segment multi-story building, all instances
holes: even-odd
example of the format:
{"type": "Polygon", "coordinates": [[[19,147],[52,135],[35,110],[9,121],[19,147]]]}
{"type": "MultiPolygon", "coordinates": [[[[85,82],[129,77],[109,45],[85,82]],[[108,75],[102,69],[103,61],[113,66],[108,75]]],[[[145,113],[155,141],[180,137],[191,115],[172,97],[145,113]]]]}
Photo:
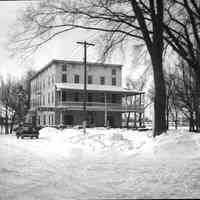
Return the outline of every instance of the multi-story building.
{"type": "MultiPolygon", "coordinates": [[[[34,75],[30,81],[30,113],[32,113],[32,120],[36,122],[37,125],[44,126],[54,126],[62,124],[65,125],[81,125],[84,119],[83,105],[84,89],[84,66],[83,62],[59,60],[53,60],[34,75]]],[[[118,65],[97,63],[87,63],[87,99],[86,103],[87,117],[87,122],[89,125],[100,126],[108,125],[115,127],[120,127],[122,123],[122,113],[129,112],[133,112],[142,114],[144,111],[142,100],[143,93],[135,91],[124,89],[121,86],[122,75],[121,71],[122,65],[118,65]],[[132,104],[127,104],[126,101],[129,97],[138,96],[140,100],[136,101],[132,104]]]]}

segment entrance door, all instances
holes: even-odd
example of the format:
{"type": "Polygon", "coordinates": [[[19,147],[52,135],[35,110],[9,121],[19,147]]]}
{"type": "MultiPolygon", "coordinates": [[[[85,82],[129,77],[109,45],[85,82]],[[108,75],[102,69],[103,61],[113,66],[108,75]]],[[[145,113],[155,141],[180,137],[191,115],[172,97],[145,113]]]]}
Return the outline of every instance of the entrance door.
{"type": "Polygon", "coordinates": [[[114,127],[114,117],[113,116],[109,116],[107,117],[108,123],[108,124],[110,127],[114,127]]]}
{"type": "Polygon", "coordinates": [[[32,116],[32,120],[31,120],[33,125],[36,126],[36,116],[32,116]]]}
{"type": "Polygon", "coordinates": [[[64,125],[73,125],[73,116],[71,115],[64,115],[63,121],[64,123],[64,125]]]}
{"type": "Polygon", "coordinates": [[[94,123],[94,113],[92,112],[88,112],[88,125],[93,125],[94,123]]]}

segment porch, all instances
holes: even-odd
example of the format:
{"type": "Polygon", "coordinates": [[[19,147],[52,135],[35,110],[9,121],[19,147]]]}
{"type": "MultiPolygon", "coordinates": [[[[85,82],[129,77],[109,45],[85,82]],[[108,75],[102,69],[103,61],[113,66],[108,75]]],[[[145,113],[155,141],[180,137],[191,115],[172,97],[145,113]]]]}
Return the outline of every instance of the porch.
{"type": "MultiPolygon", "coordinates": [[[[125,103],[113,103],[107,102],[105,101],[104,103],[100,102],[86,102],[86,107],[88,111],[104,111],[106,110],[112,112],[137,112],[141,113],[144,112],[144,108],[143,104],[139,105],[129,105],[125,103]]],[[[83,102],[69,101],[59,101],[57,104],[57,108],[65,108],[68,110],[83,110],[83,102]]]]}
{"type": "MultiPolygon", "coordinates": [[[[107,111],[128,112],[140,112],[138,113],[144,112],[144,92],[129,90],[117,86],[103,85],[89,85],[88,83],[87,87],[86,104],[87,110],[92,111],[105,111],[105,108],[107,111]]],[[[67,108],[71,110],[82,110],[83,108],[84,95],[83,84],[57,83],[56,86],[56,107],[61,108],[67,108]]]]}
{"type": "MultiPolygon", "coordinates": [[[[105,113],[102,111],[87,111],[87,125],[91,127],[100,127],[107,126],[116,127],[120,127],[122,123],[121,113],[117,112],[107,112],[106,124],[105,121],[105,113]]],[[[72,110],[60,109],[56,111],[56,124],[59,125],[74,126],[78,125],[82,125],[82,123],[84,119],[84,112],[79,110],[72,110]]]]}
{"type": "MultiPolygon", "coordinates": [[[[122,113],[134,113],[139,115],[140,121],[144,118],[144,92],[130,90],[124,89],[120,87],[107,85],[87,85],[87,95],[85,105],[87,113],[92,113],[96,112],[101,113],[101,125],[107,126],[108,122],[108,117],[111,122],[114,115],[119,116],[120,120],[118,120],[118,127],[121,126],[122,116],[121,118],[122,113]]],[[[80,115],[82,115],[84,106],[83,101],[84,97],[83,84],[78,84],[64,83],[66,84],[60,83],[62,84],[56,84],[56,109],[60,110],[58,118],[59,118],[60,123],[68,121],[69,120],[63,120],[63,116],[65,115],[65,112],[76,111],[80,111],[80,115]]]]}

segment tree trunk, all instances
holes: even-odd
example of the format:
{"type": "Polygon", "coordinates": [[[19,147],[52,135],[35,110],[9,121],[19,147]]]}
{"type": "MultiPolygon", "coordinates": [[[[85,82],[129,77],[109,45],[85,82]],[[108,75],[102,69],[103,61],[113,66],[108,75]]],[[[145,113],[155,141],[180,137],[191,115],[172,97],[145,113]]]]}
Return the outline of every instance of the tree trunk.
{"type": "Polygon", "coordinates": [[[29,110],[31,106],[30,105],[31,91],[30,81],[28,81],[28,92],[27,90],[28,94],[28,106],[27,104],[28,110],[29,110]]]}
{"type": "Polygon", "coordinates": [[[131,1],[132,6],[136,17],[140,26],[140,29],[142,33],[149,53],[151,58],[153,68],[154,82],[155,89],[154,112],[154,126],[153,135],[154,137],[161,134],[166,131],[166,118],[165,114],[166,104],[166,93],[164,77],[163,70],[162,55],[163,57],[163,22],[164,4],[164,0],[149,1],[149,7],[151,10],[151,16],[153,33],[151,35],[149,32],[148,27],[147,29],[145,18],[141,8],[140,7],[138,3],[140,1],[132,0],[131,1]]]}
{"type": "Polygon", "coordinates": [[[175,128],[177,131],[178,127],[178,111],[175,111],[175,128]]]}
{"type": "Polygon", "coordinates": [[[196,132],[199,132],[200,130],[200,118],[199,105],[199,101],[200,97],[199,99],[200,91],[200,77],[199,73],[196,73],[195,80],[195,93],[194,98],[195,98],[194,102],[195,112],[195,120],[196,132]]]}
{"type": "Polygon", "coordinates": [[[169,127],[169,96],[167,93],[166,100],[166,128],[168,131],[169,127]]]}
{"type": "Polygon", "coordinates": [[[9,128],[8,125],[9,127],[8,122],[8,103],[6,103],[5,110],[5,134],[9,134],[9,128]]]}
{"type": "Polygon", "coordinates": [[[10,134],[12,134],[13,128],[13,127],[15,120],[16,113],[14,112],[11,122],[10,127],[10,134]]]}
{"type": "Polygon", "coordinates": [[[153,135],[154,137],[161,134],[166,131],[166,117],[165,113],[166,109],[166,92],[165,83],[162,65],[162,54],[160,58],[158,55],[160,54],[155,53],[155,56],[152,56],[152,61],[154,77],[155,96],[154,103],[154,126],[153,135]]]}
{"type": "Polygon", "coordinates": [[[193,132],[194,130],[194,123],[193,112],[190,112],[189,126],[189,132],[193,132]]]}

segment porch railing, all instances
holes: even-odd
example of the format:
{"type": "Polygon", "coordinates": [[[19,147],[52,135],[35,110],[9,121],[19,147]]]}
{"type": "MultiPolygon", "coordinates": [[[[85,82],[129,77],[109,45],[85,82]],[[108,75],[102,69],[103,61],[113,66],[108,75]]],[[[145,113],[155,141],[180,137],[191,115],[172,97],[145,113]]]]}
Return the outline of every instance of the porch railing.
{"type": "MultiPolygon", "coordinates": [[[[86,102],[86,106],[87,110],[92,111],[105,111],[105,110],[109,111],[113,111],[130,112],[143,112],[144,110],[144,106],[143,104],[139,105],[128,105],[121,103],[123,104],[117,103],[113,103],[95,102],[86,102]]],[[[83,108],[83,102],[67,101],[61,101],[57,103],[57,107],[66,108],[73,110],[82,110],[83,108]]]]}

